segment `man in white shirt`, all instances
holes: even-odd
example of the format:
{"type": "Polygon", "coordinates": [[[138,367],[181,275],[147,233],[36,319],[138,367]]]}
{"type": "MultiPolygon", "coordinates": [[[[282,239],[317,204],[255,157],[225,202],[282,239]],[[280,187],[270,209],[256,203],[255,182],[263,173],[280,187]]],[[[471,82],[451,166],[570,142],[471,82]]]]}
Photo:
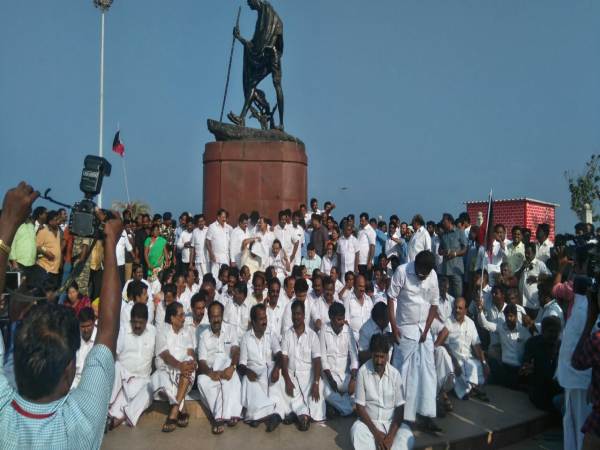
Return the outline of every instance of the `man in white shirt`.
{"type": "Polygon", "coordinates": [[[298,234],[294,232],[292,225],[287,222],[289,218],[286,211],[280,211],[278,217],[278,224],[272,229],[276,239],[280,241],[283,251],[290,261],[294,261],[297,253],[299,253],[300,247],[300,240],[298,234]]]}
{"type": "Polygon", "coordinates": [[[140,281],[134,280],[127,286],[127,301],[122,300],[120,320],[121,327],[125,327],[129,324],[132,307],[137,303],[146,304],[148,311],[148,319],[150,324],[154,322],[154,318],[155,312],[154,303],[149,301],[147,286],[140,281]]]}
{"type": "Polygon", "coordinates": [[[308,273],[311,277],[315,269],[320,269],[322,260],[316,252],[315,247],[312,243],[309,243],[307,247],[307,256],[302,259],[302,265],[304,265],[308,273]]]}
{"type": "Polygon", "coordinates": [[[490,284],[493,288],[497,276],[501,271],[500,265],[506,260],[508,252],[508,246],[510,245],[510,241],[506,237],[506,230],[504,224],[494,224],[494,241],[492,244],[492,248],[491,255],[486,255],[486,268],[488,273],[490,284]]]}
{"type": "Polygon", "coordinates": [[[230,265],[236,267],[241,268],[242,248],[242,243],[247,239],[251,237],[248,228],[248,223],[249,219],[247,214],[243,213],[239,215],[238,226],[232,230],[229,249],[230,259],[230,265]]]}
{"type": "Polygon", "coordinates": [[[294,413],[298,420],[298,427],[300,431],[307,431],[310,425],[310,421],[325,421],[325,406],[323,389],[320,383],[321,373],[321,353],[319,339],[314,331],[305,325],[305,303],[296,299],[291,305],[292,319],[292,326],[286,329],[283,335],[282,348],[282,374],[285,385],[285,393],[282,397],[285,405],[287,414],[294,413]]]}
{"type": "Polygon", "coordinates": [[[228,212],[222,208],[217,211],[217,219],[208,228],[205,243],[209,258],[210,270],[216,279],[218,275],[220,267],[224,264],[229,265],[230,261],[229,255],[230,245],[230,240],[232,228],[227,222],[228,212]]]}
{"type": "Polygon", "coordinates": [[[438,276],[439,293],[439,297],[438,314],[439,319],[443,324],[450,317],[453,311],[455,298],[448,293],[449,285],[449,279],[443,275],[438,276]]]}
{"type": "Polygon", "coordinates": [[[588,300],[586,293],[591,283],[586,277],[581,276],[575,278],[573,283],[574,301],[570,316],[563,331],[559,352],[556,376],[560,386],[564,388],[565,400],[565,410],[563,416],[563,436],[565,449],[581,450],[583,445],[584,435],[581,430],[592,408],[588,400],[588,392],[592,379],[592,369],[576,370],[572,365],[572,357],[588,320],[588,300]]]}
{"type": "Polygon", "coordinates": [[[125,419],[131,427],[136,425],[140,416],[152,403],[152,391],[151,376],[156,334],[154,327],[148,324],[148,307],[144,304],[138,303],[131,309],[131,319],[125,328],[121,328],[117,342],[115,369],[115,379],[109,407],[109,416],[111,420],[110,429],[117,428],[125,419]]]}
{"type": "Polygon", "coordinates": [[[512,242],[507,245],[505,262],[508,262],[510,269],[513,274],[519,270],[522,266],[525,259],[525,246],[522,240],[522,232],[520,226],[514,226],[511,231],[512,242]]]}
{"type": "Polygon", "coordinates": [[[192,233],[192,259],[201,280],[208,271],[206,249],[205,245],[208,229],[205,225],[205,220],[204,215],[200,214],[197,219],[196,226],[192,233]]]}
{"type": "Polygon", "coordinates": [[[359,252],[358,271],[364,275],[370,280],[372,276],[373,261],[376,243],[376,232],[370,224],[369,221],[369,215],[365,212],[360,214],[359,222],[360,220],[360,229],[358,235],[359,252]]]}
{"type": "Polygon", "coordinates": [[[433,270],[435,263],[434,255],[427,249],[417,255],[414,261],[398,267],[393,275],[388,292],[388,309],[395,343],[393,366],[402,374],[402,382],[406,389],[405,419],[414,422],[418,413],[423,417],[423,424],[428,431],[441,431],[431,418],[436,417],[436,391],[437,379],[435,367],[433,341],[429,331],[432,323],[437,315],[437,307],[439,303],[439,291],[437,277],[433,270]]]}
{"type": "Polygon", "coordinates": [[[540,335],[542,332],[542,322],[546,317],[555,316],[560,320],[561,328],[561,332],[565,323],[562,309],[556,300],[552,295],[552,291],[554,284],[552,279],[549,278],[538,284],[538,297],[541,307],[535,320],[535,327],[540,335]]]}
{"type": "Polygon", "coordinates": [[[454,365],[455,381],[454,389],[458,398],[462,399],[474,389],[483,384],[485,380],[489,375],[489,367],[482,351],[478,334],[474,323],[470,318],[466,316],[467,308],[465,299],[460,297],[455,300],[455,313],[446,321],[445,326],[448,331],[447,345],[447,349],[452,359],[454,365]],[[472,357],[474,352],[477,358],[472,357]]]}
{"type": "Polygon", "coordinates": [[[551,255],[551,248],[555,245],[549,240],[550,230],[550,226],[546,223],[542,223],[537,226],[536,235],[536,249],[535,258],[545,263],[550,259],[551,255]]]}
{"type": "Polygon", "coordinates": [[[402,378],[399,372],[389,364],[388,355],[390,347],[388,341],[384,336],[376,334],[372,337],[369,348],[372,358],[358,370],[356,389],[356,409],[358,418],[350,430],[352,443],[355,449],[365,450],[388,449],[412,449],[414,445],[414,437],[409,426],[403,423],[404,417],[404,393],[406,389],[402,382],[402,378]]]}
{"type": "Polygon", "coordinates": [[[123,230],[116,247],[116,251],[117,265],[121,282],[121,286],[124,286],[126,280],[125,279],[126,252],[133,252],[133,247],[126,231],[123,230]]]}
{"type": "Polygon", "coordinates": [[[292,241],[297,241],[298,245],[295,254],[288,255],[292,267],[295,265],[300,265],[301,259],[301,249],[305,241],[305,231],[300,224],[302,218],[301,214],[296,210],[292,215],[291,234],[292,232],[292,241]]]}
{"type": "Polygon", "coordinates": [[[504,320],[497,319],[495,323],[488,322],[483,313],[480,313],[479,319],[486,328],[497,333],[501,347],[501,363],[495,359],[490,359],[492,375],[495,382],[509,388],[518,388],[519,372],[523,363],[523,357],[527,340],[531,337],[529,330],[519,323],[517,316],[517,307],[513,304],[509,304],[503,309],[504,320]]]}
{"type": "Polygon", "coordinates": [[[238,336],[243,336],[250,327],[250,310],[256,303],[253,296],[248,296],[247,287],[246,283],[242,282],[238,282],[234,287],[233,292],[233,301],[230,302],[225,306],[224,311],[223,321],[227,324],[234,327],[238,336]]]}
{"type": "Polygon", "coordinates": [[[241,393],[242,405],[246,410],[246,420],[250,422],[251,426],[257,426],[262,421],[267,421],[267,432],[272,432],[281,422],[285,413],[284,406],[280,398],[283,391],[280,369],[281,349],[278,336],[269,329],[266,308],[265,304],[257,304],[251,308],[251,317],[252,327],[243,335],[240,345],[240,371],[243,375],[241,393]]]}
{"type": "Polygon", "coordinates": [[[294,300],[298,300],[304,304],[304,316],[306,328],[310,328],[310,323],[312,311],[312,303],[308,295],[308,282],[304,279],[298,279],[294,284],[294,298],[286,305],[283,313],[281,333],[282,339],[287,330],[292,327],[293,323],[292,305],[294,300]]]}
{"type": "Polygon", "coordinates": [[[222,321],[224,309],[220,302],[213,302],[208,309],[210,328],[204,331],[200,337],[198,348],[198,360],[199,375],[197,381],[198,387],[202,401],[212,414],[213,426],[213,434],[221,434],[224,430],[224,422],[231,426],[235,425],[241,417],[242,410],[241,399],[241,383],[236,369],[239,361],[240,351],[236,329],[222,321]]]}
{"type": "Polygon", "coordinates": [[[426,250],[431,251],[431,238],[425,227],[425,221],[421,215],[417,214],[413,218],[411,223],[414,229],[414,233],[408,243],[408,262],[413,262],[419,252],[426,250]]]}
{"type": "Polygon", "coordinates": [[[97,329],[95,325],[95,321],[96,319],[94,311],[91,307],[85,307],[80,310],[78,316],[80,331],[80,347],[76,354],[76,361],[75,376],[71,386],[71,390],[75,389],[79,384],[87,356],[94,345],[97,329]]]}
{"type": "Polygon", "coordinates": [[[533,243],[528,243],[525,248],[525,261],[523,265],[516,275],[519,279],[519,289],[522,294],[522,305],[532,317],[535,317],[540,307],[538,295],[538,282],[541,276],[550,276],[551,273],[544,262],[536,257],[535,248],[533,243]]]}
{"type": "Polygon", "coordinates": [[[266,305],[266,310],[269,330],[278,337],[279,342],[281,345],[281,327],[286,304],[281,295],[281,284],[277,278],[273,278],[268,285],[268,301],[266,305]]]}
{"type": "Polygon", "coordinates": [[[273,243],[275,239],[275,234],[270,229],[266,218],[261,216],[256,226],[258,229],[255,235],[258,241],[254,243],[252,251],[261,257],[261,270],[265,269],[268,258],[271,253],[273,243]]]}
{"type": "Polygon", "coordinates": [[[305,221],[306,224],[310,224],[312,215],[315,214],[321,215],[322,211],[318,208],[318,201],[315,197],[310,200],[310,211],[306,212],[304,217],[305,221]]]}
{"type": "MultiPolygon", "coordinates": [[[[360,330],[358,343],[359,359],[359,365],[363,364],[371,358],[369,347],[371,339],[374,334],[381,334],[385,336],[389,339],[391,345],[393,342],[386,303],[380,302],[375,304],[371,312],[371,317],[368,321],[364,323],[360,330]]],[[[390,359],[392,354],[392,349],[390,346],[390,359]]]]}
{"type": "Polygon", "coordinates": [[[352,225],[347,221],[343,230],[343,235],[338,239],[337,248],[338,258],[340,267],[340,271],[343,275],[349,271],[358,272],[359,248],[358,240],[352,235],[352,225]]]}
{"type": "Polygon", "coordinates": [[[371,317],[371,311],[373,307],[373,300],[365,293],[366,281],[365,276],[360,274],[355,277],[354,288],[344,299],[344,304],[346,316],[346,320],[353,334],[355,341],[358,342],[360,329],[371,317]]]}
{"type": "Polygon", "coordinates": [[[194,247],[193,242],[193,237],[194,225],[192,220],[188,220],[186,224],[186,228],[182,232],[179,237],[176,243],[177,248],[181,255],[181,261],[182,265],[186,268],[193,268],[194,263],[193,252],[194,247]]]}
{"type": "Polygon", "coordinates": [[[135,280],[139,281],[143,283],[147,286],[148,294],[152,299],[154,293],[152,288],[150,284],[147,280],[143,278],[143,269],[141,264],[134,263],[132,267],[132,278],[126,281],[123,287],[122,292],[122,299],[126,301],[128,300],[127,290],[130,283],[135,280]]]}
{"type": "Polygon", "coordinates": [[[324,396],[327,403],[343,416],[347,416],[353,413],[353,404],[352,397],[355,390],[356,376],[358,369],[358,358],[356,341],[350,328],[345,323],[345,307],[339,303],[334,302],[329,309],[329,323],[324,325],[319,333],[324,386],[324,396]]]}

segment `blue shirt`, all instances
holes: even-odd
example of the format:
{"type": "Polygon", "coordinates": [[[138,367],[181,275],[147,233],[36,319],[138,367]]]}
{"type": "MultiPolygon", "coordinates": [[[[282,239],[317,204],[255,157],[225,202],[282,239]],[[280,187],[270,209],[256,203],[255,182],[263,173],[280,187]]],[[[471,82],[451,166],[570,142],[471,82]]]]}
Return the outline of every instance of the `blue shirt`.
{"type": "Polygon", "coordinates": [[[9,384],[4,374],[0,372],[0,449],[37,449],[41,450],[60,449],[99,449],[102,442],[109,403],[114,381],[114,359],[110,350],[105,345],[95,345],[88,355],[79,386],[60,400],[45,404],[34,403],[24,399],[9,384]]]}
{"type": "Polygon", "coordinates": [[[383,230],[377,229],[376,230],[376,241],[374,257],[376,262],[378,260],[377,259],[381,254],[385,248],[385,246],[387,239],[387,234],[382,231],[383,230]]]}

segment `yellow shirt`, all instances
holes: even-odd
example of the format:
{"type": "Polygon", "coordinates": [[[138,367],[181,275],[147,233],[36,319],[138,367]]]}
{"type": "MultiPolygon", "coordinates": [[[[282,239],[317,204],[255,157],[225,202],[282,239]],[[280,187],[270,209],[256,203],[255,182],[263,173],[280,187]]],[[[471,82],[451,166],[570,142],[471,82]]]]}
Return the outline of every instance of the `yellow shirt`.
{"type": "Polygon", "coordinates": [[[103,242],[99,240],[95,244],[90,257],[90,270],[102,270],[104,252],[103,247],[103,242]]]}
{"type": "Polygon", "coordinates": [[[60,269],[62,260],[61,256],[60,233],[57,231],[55,235],[49,228],[45,227],[38,231],[36,238],[36,245],[38,248],[42,247],[47,252],[51,253],[55,258],[51,261],[44,255],[38,255],[37,264],[45,270],[47,273],[58,274],[60,269]]]}

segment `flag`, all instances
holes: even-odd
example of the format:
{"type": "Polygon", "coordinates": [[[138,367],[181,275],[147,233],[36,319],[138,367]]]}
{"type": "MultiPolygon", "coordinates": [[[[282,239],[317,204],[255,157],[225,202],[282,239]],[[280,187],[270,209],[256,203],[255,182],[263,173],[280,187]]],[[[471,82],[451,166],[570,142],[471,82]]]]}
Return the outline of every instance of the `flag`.
{"type": "Polygon", "coordinates": [[[113,152],[117,153],[118,154],[122,157],[124,156],[125,148],[123,144],[120,140],[120,130],[117,130],[117,131],[114,137],[113,142],[112,148],[113,152]]]}

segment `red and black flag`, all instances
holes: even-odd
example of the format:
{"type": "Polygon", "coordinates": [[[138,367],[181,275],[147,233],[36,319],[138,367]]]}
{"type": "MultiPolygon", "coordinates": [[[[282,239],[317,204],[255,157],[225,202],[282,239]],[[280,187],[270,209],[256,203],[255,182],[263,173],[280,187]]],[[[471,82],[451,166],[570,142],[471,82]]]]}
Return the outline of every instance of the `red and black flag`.
{"type": "Polygon", "coordinates": [[[117,130],[113,140],[112,150],[116,153],[123,157],[125,152],[125,148],[124,144],[120,141],[120,130],[117,130]]]}
{"type": "Polygon", "coordinates": [[[484,246],[484,247],[489,255],[492,251],[492,249],[495,238],[494,233],[494,224],[493,201],[492,193],[490,190],[487,212],[487,216],[480,228],[478,237],[479,245],[484,246]]]}

